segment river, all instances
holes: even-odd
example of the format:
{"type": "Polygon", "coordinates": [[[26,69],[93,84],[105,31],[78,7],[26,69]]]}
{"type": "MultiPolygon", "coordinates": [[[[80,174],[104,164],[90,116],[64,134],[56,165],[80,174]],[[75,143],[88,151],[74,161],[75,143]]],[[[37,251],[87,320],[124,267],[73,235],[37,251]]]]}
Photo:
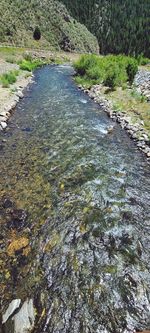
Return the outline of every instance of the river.
{"type": "MultiPolygon", "coordinates": [[[[46,66],[35,71],[35,81],[27,90],[24,98],[18,105],[9,122],[7,130],[1,134],[1,158],[0,162],[1,196],[1,233],[0,237],[1,253],[0,261],[2,274],[1,285],[2,312],[13,299],[21,299],[22,304],[28,298],[33,300],[36,312],[33,333],[127,333],[150,328],[150,230],[149,226],[150,216],[150,169],[148,161],[118,124],[112,122],[99,106],[77,88],[72,79],[73,69],[69,66],[46,66]],[[113,125],[113,130],[109,130],[113,125]]],[[[7,333],[14,332],[14,328],[1,328],[7,333]]]]}

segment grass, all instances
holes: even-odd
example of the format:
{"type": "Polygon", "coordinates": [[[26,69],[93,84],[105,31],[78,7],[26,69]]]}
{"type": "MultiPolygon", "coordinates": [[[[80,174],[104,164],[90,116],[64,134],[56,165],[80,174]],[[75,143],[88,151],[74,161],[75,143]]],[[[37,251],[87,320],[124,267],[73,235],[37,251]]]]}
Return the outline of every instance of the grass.
{"type": "Polygon", "coordinates": [[[16,82],[17,80],[17,76],[19,75],[19,71],[15,70],[13,71],[11,71],[7,73],[1,75],[0,80],[0,81],[2,85],[2,87],[6,88],[10,87],[8,86],[16,82]]]}
{"type": "MultiPolygon", "coordinates": [[[[138,120],[142,120],[144,124],[144,127],[150,137],[150,107],[146,100],[134,90],[128,89],[123,90],[120,86],[114,91],[107,91],[107,98],[111,101],[115,111],[117,112],[119,111],[124,112],[129,116],[131,117],[133,123],[140,121],[138,120]]],[[[102,88],[102,93],[105,94],[106,90],[106,86],[102,88]]]]}
{"type": "Polygon", "coordinates": [[[21,70],[29,71],[30,72],[41,66],[45,64],[46,63],[40,60],[28,60],[24,59],[20,61],[19,64],[21,70]]]}

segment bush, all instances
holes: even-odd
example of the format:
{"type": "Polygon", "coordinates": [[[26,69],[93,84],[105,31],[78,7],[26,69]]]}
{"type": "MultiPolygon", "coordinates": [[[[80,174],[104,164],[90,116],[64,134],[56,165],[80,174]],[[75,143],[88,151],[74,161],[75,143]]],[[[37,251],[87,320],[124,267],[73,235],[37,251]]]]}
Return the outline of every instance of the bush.
{"type": "Polygon", "coordinates": [[[32,55],[30,53],[26,52],[23,54],[23,58],[26,60],[31,62],[32,60],[32,55]]]}
{"type": "Polygon", "coordinates": [[[132,58],[131,57],[127,65],[126,69],[128,77],[129,83],[132,84],[134,80],[134,78],[138,70],[138,65],[136,60],[132,58]]]}
{"type": "Polygon", "coordinates": [[[20,69],[23,70],[29,71],[30,72],[39,67],[43,65],[44,63],[42,61],[38,60],[31,60],[33,61],[25,60],[25,59],[21,61],[19,65],[20,65],[20,69]]]}
{"type": "Polygon", "coordinates": [[[78,76],[84,76],[84,80],[90,81],[93,80],[97,83],[101,83],[102,82],[106,85],[113,89],[117,86],[125,87],[128,80],[131,84],[138,69],[137,61],[133,58],[122,55],[114,56],[110,55],[103,57],[98,56],[94,55],[82,55],[79,60],[75,62],[74,67],[76,71],[78,76]]]}
{"type": "Polygon", "coordinates": [[[15,71],[11,71],[8,73],[3,74],[0,79],[1,82],[3,87],[9,87],[9,85],[15,83],[17,79],[17,77],[19,73],[17,70],[15,71]]]}
{"type": "Polygon", "coordinates": [[[15,59],[12,57],[7,57],[6,59],[6,63],[7,62],[12,64],[15,63],[15,59]]]}
{"type": "Polygon", "coordinates": [[[142,53],[141,56],[140,54],[137,58],[138,65],[144,65],[142,66],[149,64],[150,64],[150,59],[148,58],[143,57],[142,53]]]}
{"type": "Polygon", "coordinates": [[[110,68],[107,72],[106,77],[103,82],[103,84],[111,88],[112,89],[114,89],[117,85],[117,81],[118,73],[117,68],[112,68],[114,67],[110,68]]]}

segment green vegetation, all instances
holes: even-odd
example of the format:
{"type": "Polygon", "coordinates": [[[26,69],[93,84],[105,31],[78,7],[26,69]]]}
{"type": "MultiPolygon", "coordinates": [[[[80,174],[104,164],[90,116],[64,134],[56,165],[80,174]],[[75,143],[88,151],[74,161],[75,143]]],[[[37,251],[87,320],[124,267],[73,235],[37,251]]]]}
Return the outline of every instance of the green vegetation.
{"type": "Polygon", "coordinates": [[[100,52],[103,54],[113,53],[114,54],[118,54],[122,53],[128,55],[134,55],[143,54],[148,57],[150,57],[150,0],[123,0],[125,1],[117,0],[78,0],[74,1],[70,0],[62,0],[72,15],[80,22],[86,25],[91,32],[97,36],[100,48],[100,52]]]}
{"type": "Polygon", "coordinates": [[[138,65],[144,66],[150,64],[150,59],[145,57],[141,54],[137,56],[138,65]]]}
{"type": "Polygon", "coordinates": [[[43,0],[45,1],[33,0],[24,1],[22,0],[0,0],[0,7],[1,16],[0,25],[0,42],[8,45],[12,44],[20,47],[20,46],[39,49],[37,48],[56,50],[60,51],[61,49],[66,51],[85,52],[83,53],[89,52],[98,53],[99,48],[97,40],[87,29],[86,27],[78,22],[69,15],[65,7],[61,2],[54,0],[43,0]]]}
{"type": "Polygon", "coordinates": [[[23,59],[23,60],[19,62],[19,65],[21,70],[25,70],[30,72],[39,67],[45,64],[46,63],[40,60],[29,60],[23,59]]]}
{"type": "Polygon", "coordinates": [[[139,95],[133,88],[133,90],[129,89],[128,88],[124,90],[120,87],[117,87],[115,91],[109,90],[109,93],[104,86],[103,88],[102,86],[101,93],[105,95],[106,91],[107,93],[107,99],[109,99],[114,107],[114,111],[119,112],[117,111],[125,112],[132,119],[132,123],[138,123],[140,119],[144,123],[144,127],[149,136],[150,136],[150,119],[149,104],[146,100],[144,96],[139,95]]]}
{"type": "Polygon", "coordinates": [[[83,84],[84,82],[89,86],[95,84],[102,83],[112,89],[113,89],[117,86],[123,86],[128,82],[132,84],[135,75],[138,70],[138,64],[136,59],[129,57],[121,55],[115,56],[110,55],[105,57],[101,57],[94,55],[82,55],[79,60],[74,63],[75,71],[76,69],[78,75],[75,82],[83,84]]]}
{"type": "Polygon", "coordinates": [[[7,73],[1,75],[0,80],[1,83],[3,87],[8,88],[9,86],[10,85],[16,82],[17,78],[18,74],[19,76],[19,71],[15,70],[13,71],[11,71],[7,73]]]}

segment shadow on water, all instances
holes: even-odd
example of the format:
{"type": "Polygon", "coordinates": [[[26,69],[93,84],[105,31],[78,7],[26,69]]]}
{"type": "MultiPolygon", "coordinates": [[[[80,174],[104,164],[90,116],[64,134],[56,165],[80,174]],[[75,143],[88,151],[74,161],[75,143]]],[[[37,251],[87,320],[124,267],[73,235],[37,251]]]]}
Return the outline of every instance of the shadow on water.
{"type": "MultiPolygon", "coordinates": [[[[13,299],[21,299],[22,304],[27,299],[33,299],[35,312],[34,333],[64,333],[125,333],[140,329],[150,328],[149,304],[150,266],[149,262],[150,234],[149,228],[150,196],[150,170],[147,162],[121,128],[115,123],[113,132],[109,133],[108,129],[112,122],[102,110],[83,93],[77,89],[71,78],[72,70],[69,66],[47,66],[36,71],[35,82],[28,90],[25,97],[20,103],[10,121],[7,131],[2,133],[1,154],[1,227],[0,243],[2,252],[0,261],[2,273],[1,286],[1,296],[3,313],[13,299]]],[[[5,333],[15,330],[11,327],[5,327],[5,333]]]]}

